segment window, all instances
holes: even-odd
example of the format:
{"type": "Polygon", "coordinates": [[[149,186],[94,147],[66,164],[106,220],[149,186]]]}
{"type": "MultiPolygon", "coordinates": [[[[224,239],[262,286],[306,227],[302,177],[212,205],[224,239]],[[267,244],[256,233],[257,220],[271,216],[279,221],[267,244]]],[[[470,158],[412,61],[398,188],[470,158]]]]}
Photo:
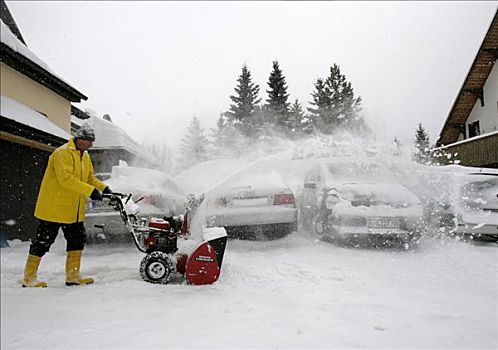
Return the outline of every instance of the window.
{"type": "Polygon", "coordinates": [[[469,124],[468,126],[469,134],[469,138],[480,135],[480,132],[479,121],[475,121],[475,122],[469,124]]]}

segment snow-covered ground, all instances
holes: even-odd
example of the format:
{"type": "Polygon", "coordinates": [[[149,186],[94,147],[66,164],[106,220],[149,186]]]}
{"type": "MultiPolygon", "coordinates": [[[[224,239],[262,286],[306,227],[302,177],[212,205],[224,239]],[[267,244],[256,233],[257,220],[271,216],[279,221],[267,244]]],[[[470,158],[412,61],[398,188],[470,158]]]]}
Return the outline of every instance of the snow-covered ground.
{"type": "Polygon", "coordinates": [[[496,244],[472,244],[448,238],[424,238],[417,249],[407,251],[394,249],[384,250],[345,248],[317,241],[306,232],[297,232],[279,240],[262,242],[229,240],[220,279],[211,286],[191,286],[184,284],[180,278],[167,285],[152,285],[141,280],[138,269],[142,254],[132,245],[88,245],[83,256],[83,273],[95,277],[95,285],[67,288],[64,283],[65,242],[61,234],[42,262],[38,276],[49,283],[49,287],[44,289],[21,288],[20,282],[28,248],[28,242],[10,241],[11,247],[1,249],[1,349],[208,348],[477,348],[496,349],[498,345],[497,298],[498,252],[496,244]]]}
{"type": "MultiPolygon", "coordinates": [[[[276,241],[228,241],[220,278],[215,284],[207,286],[189,286],[180,276],[167,285],[155,285],[142,281],[139,272],[139,264],[143,256],[132,244],[110,245],[87,245],[83,258],[82,274],[94,277],[96,284],[69,288],[64,285],[65,242],[61,234],[40,265],[39,278],[49,283],[46,289],[21,288],[22,273],[29,246],[28,242],[10,241],[10,248],[1,248],[1,349],[92,349],[209,348],[213,349],[242,348],[412,348],[439,349],[443,348],[498,349],[498,245],[470,243],[437,234],[424,236],[416,249],[362,249],[337,246],[316,240],[309,232],[299,231],[276,241]]],[[[279,171],[299,199],[305,175],[316,159],[295,159],[295,155],[315,153],[321,148],[314,144],[281,154],[273,152],[247,159],[205,162],[175,178],[186,193],[213,193],[248,173],[279,171]]],[[[397,177],[421,198],[443,198],[443,187],[420,176],[416,167],[407,161],[408,157],[398,157],[388,167],[396,170],[397,177]]],[[[190,228],[201,233],[205,222],[201,204],[190,228]]],[[[329,150],[327,142],[327,152],[355,151],[348,142],[329,150]]],[[[367,147],[368,153],[375,153],[373,147],[367,147]]],[[[389,155],[388,150],[377,153],[389,155]]]]}

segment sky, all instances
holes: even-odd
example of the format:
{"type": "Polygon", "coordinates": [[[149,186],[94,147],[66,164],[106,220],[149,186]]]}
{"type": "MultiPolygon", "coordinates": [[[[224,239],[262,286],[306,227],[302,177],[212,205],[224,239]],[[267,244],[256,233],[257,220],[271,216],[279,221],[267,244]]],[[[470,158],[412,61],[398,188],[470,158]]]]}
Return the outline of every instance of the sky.
{"type": "Polygon", "coordinates": [[[297,98],[305,108],[309,106],[314,81],[327,76],[332,65],[337,63],[363,101],[363,113],[380,140],[392,140],[395,136],[405,144],[412,143],[419,121],[425,127],[432,142],[436,140],[480,46],[498,6],[498,1],[387,2],[277,1],[232,2],[188,1],[6,1],[29,48],[55,72],[88,97],[87,101],[75,105],[83,110],[90,109],[100,116],[107,114],[139,142],[160,141],[176,150],[189,122],[195,117],[200,118],[201,126],[208,132],[222,113],[227,110],[243,65],[247,64],[264,102],[273,60],[278,60],[286,80],[291,103],[297,98]]]}

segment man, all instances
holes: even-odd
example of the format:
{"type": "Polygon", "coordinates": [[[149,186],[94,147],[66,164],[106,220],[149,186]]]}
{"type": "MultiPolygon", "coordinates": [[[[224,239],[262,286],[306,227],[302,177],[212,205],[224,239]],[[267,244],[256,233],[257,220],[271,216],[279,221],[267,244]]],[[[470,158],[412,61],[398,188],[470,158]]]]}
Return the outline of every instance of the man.
{"type": "Polygon", "coordinates": [[[86,198],[89,197],[93,200],[102,200],[102,193],[112,193],[109,187],[94,176],[92,163],[87,150],[92,147],[95,139],[94,131],[86,122],[67,143],[59,147],[51,154],[41,185],[35,209],[35,216],[39,221],[39,226],[30,246],[29,253],[24,272],[23,287],[46,287],[47,283],[37,280],[37,272],[42,256],[47,253],[54,241],[61,227],[67,242],[66,277],[66,286],[81,285],[93,283],[93,278],[82,278],[79,273],[81,256],[86,240],[84,221],[86,198]]]}

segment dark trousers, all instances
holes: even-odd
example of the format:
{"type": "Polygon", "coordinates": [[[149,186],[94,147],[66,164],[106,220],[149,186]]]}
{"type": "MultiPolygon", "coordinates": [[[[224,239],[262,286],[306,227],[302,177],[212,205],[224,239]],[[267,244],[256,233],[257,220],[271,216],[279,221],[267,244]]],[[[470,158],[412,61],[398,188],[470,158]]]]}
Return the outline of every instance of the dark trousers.
{"type": "Polygon", "coordinates": [[[39,220],[39,225],[35,236],[32,240],[29,251],[29,254],[41,257],[48,252],[51,246],[54,242],[57,236],[59,229],[62,228],[67,244],[66,251],[72,251],[83,250],[86,240],[86,234],[84,224],[83,222],[67,224],[58,223],[39,220]]]}

